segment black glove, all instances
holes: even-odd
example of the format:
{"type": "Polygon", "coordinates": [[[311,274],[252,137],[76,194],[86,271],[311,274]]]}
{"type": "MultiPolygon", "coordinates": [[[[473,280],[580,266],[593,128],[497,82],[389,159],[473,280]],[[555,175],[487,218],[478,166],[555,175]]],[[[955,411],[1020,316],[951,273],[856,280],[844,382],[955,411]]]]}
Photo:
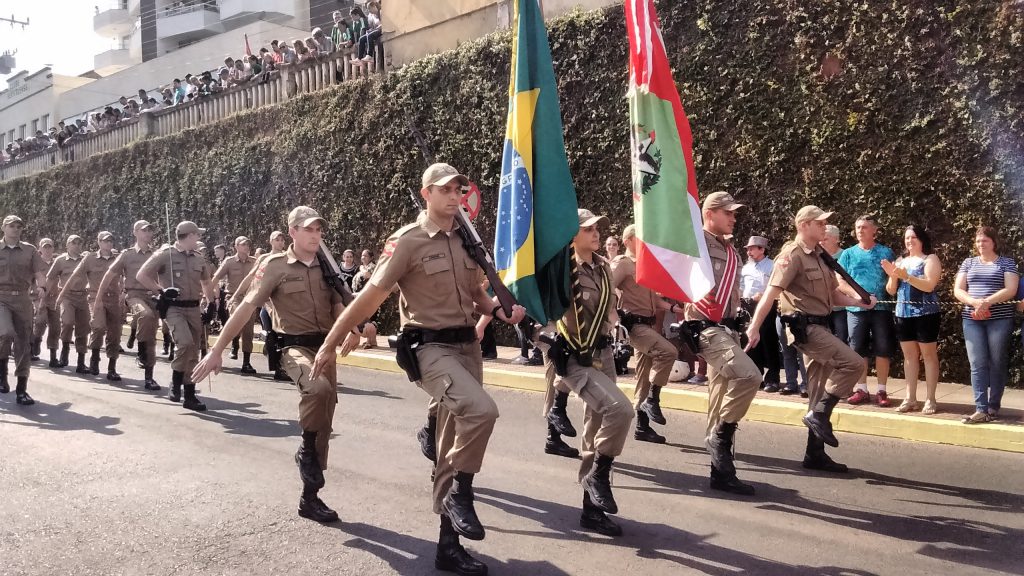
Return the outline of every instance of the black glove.
{"type": "Polygon", "coordinates": [[[178,298],[180,294],[180,289],[173,287],[166,287],[161,292],[161,298],[165,300],[174,300],[178,298]]]}

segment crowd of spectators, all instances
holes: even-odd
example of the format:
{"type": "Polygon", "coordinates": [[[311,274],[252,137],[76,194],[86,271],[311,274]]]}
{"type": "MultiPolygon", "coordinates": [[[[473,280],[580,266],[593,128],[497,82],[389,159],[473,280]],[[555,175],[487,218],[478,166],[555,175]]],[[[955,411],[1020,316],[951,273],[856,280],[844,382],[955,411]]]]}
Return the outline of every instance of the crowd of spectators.
{"type": "MultiPolygon", "coordinates": [[[[264,83],[276,77],[280,67],[327,59],[340,50],[352,51],[352,61],[364,64],[374,60],[381,38],[380,0],[367,3],[366,11],[359,7],[352,8],[347,16],[340,11],[333,12],[334,25],[329,35],[318,27],[312,30],[309,37],[289,41],[275,40],[257,52],[240,57],[225,57],[222,66],[195,74],[189,73],[156,90],[139,89],[135,97],[121,96],[117,102],[86,114],[80,119],[63,121],[47,132],[37,131],[35,135],[9,143],[0,155],[0,165],[32,153],[53,148],[61,148],[86,134],[101,131],[115,126],[120,122],[137,118],[142,114],[161,110],[218,94],[231,88],[251,83],[264,83]]],[[[209,0],[181,1],[168,9],[181,8],[202,3],[209,0]]]]}

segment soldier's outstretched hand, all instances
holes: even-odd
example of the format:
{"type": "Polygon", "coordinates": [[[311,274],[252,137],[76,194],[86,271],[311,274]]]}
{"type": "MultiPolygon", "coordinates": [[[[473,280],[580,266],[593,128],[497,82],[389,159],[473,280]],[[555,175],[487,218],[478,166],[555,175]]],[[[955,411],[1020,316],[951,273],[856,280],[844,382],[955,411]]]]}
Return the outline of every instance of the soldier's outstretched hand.
{"type": "Polygon", "coordinates": [[[320,377],[323,372],[332,358],[336,357],[336,346],[330,346],[322,345],[317,352],[312,367],[310,378],[314,380],[320,377]]]}
{"type": "Polygon", "coordinates": [[[760,331],[752,326],[747,328],[746,333],[748,341],[747,345],[744,349],[745,352],[749,352],[751,350],[756,347],[759,342],[760,336],[760,331]]]}
{"type": "Polygon", "coordinates": [[[210,350],[200,361],[193,370],[191,378],[193,382],[200,382],[210,374],[219,374],[222,368],[222,358],[220,354],[210,350]]]}

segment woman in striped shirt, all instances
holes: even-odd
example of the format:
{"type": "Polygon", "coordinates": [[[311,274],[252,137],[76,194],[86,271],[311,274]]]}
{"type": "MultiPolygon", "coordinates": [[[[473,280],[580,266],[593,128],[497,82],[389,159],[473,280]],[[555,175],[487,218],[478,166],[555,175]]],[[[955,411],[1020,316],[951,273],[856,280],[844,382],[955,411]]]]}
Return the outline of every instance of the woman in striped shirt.
{"type": "Polygon", "coordinates": [[[998,413],[1005,384],[1008,377],[1008,347],[1014,319],[1014,305],[1005,302],[1014,298],[1018,288],[1019,274],[1016,264],[1012,259],[998,255],[999,241],[997,231],[988,225],[977,228],[974,244],[978,255],[964,260],[956,277],[954,295],[965,306],[962,314],[965,343],[971,370],[971,382],[975,397],[976,412],[962,420],[966,424],[990,422],[998,413]]]}

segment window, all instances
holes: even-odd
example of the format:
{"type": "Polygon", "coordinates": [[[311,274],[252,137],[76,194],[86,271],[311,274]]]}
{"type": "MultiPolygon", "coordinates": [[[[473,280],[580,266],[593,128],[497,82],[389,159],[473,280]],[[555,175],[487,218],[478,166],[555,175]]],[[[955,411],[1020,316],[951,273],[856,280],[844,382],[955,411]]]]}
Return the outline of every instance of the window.
{"type": "Polygon", "coordinates": [[[42,126],[42,130],[45,132],[49,130],[49,114],[45,114],[47,115],[43,115],[41,120],[42,126]]]}
{"type": "Polygon", "coordinates": [[[13,129],[8,132],[8,140],[12,143],[16,142],[15,141],[15,130],[13,129]]]}
{"type": "Polygon", "coordinates": [[[7,134],[5,133],[0,133],[0,150],[4,150],[6,147],[7,134]]]}
{"type": "Polygon", "coordinates": [[[33,121],[32,119],[32,126],[31,135],[34,136],[39,129],[39,121],[38,119],[34,119],[33,121]]]}
{"type": "Polygon", "coordinates": [[[26,125],[21,125],[18,130],[19,136],[19,138],[25,139],[26,128],[26,125]]]}

